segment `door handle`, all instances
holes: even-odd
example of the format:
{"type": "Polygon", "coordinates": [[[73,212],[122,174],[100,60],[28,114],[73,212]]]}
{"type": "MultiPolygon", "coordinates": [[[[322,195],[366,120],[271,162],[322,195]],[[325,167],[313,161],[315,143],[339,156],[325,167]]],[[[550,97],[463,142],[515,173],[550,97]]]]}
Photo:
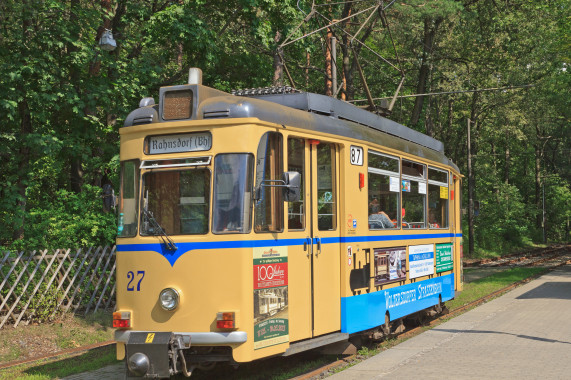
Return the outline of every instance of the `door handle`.
{"type": "Polygon", "coordinates": [[[304,245],[304,251],[307,251],[307,255],[305,256],[309,257],[311,254],[312,249],[311,246],[312,243],[310,237],[306,237],[305,241],[303,247],[304,245]]]}
{"type": "Polygon", "coordinates": [[[315,238],[317,246],[317,251],[316,256],[320,254],[321,252],[321,240],[320,238],[316,236],[315,238]]]}

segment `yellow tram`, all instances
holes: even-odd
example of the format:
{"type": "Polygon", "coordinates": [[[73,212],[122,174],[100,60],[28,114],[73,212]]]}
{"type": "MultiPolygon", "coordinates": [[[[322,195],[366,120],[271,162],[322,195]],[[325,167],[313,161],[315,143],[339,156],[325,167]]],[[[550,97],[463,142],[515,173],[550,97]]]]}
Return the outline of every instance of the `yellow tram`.
{"type": "Polygon", "coordinates": [[[403,317],[431,308],[437,308],[461,290],[460,172],[444,154],[442,142],[331,97],[282,89],[252,90],[229,94],[201,85],[201,70],[190,69],[189,84],[160,88],[158,105],[153,98],[144,98],[121,127],[121,179],[119,232],[117,240],[117,311],[113,314],[118,358],[127,360],[127,377],[166,377],[181,372],[190,377],[192,370],[222,361],[238,363],[275,355],[287,355],[342,340],[363,332],[390,331],[403,317]]]}

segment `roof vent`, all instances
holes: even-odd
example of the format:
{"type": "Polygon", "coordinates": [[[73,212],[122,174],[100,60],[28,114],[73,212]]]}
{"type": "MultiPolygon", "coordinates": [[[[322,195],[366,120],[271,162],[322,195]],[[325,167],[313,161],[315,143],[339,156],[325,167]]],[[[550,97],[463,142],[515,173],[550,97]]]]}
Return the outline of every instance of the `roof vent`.
{"type": "Polygon", "coordinates": [[[189,77],[188,84],[195,85],[201,85],[202,83],[202,70],[198,68],[190,68],[189,71],[189,77]]]}
{"type": "Polygon", "coordinates": [[[302,92],[298,90],[289,86],[279,86],[277,87],[268,87],[258,88],[244,89],[232,90],[232,95],[241,96],[251,96],[270,95],[281,94],[294,93],[298,93],[302,92]]]}

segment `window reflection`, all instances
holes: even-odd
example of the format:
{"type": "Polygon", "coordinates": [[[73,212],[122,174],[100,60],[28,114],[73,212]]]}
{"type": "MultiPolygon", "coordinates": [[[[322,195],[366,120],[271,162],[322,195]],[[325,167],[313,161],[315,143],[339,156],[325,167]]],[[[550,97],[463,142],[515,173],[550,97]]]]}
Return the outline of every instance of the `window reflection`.
{"type": "Polygon", "coordinates": [[[248,154],[220,154],[215,157],[214,182],[214,190],[213,233],[246,233],[250,231],[251,227],[251,207],[253,176],[253,156],[248,154]]]}
{"type": "MultiPolygon", "coordinates": [[[[148,172],[143,177],[143,190],[144,204],[167,234],[171,235],[190,234],[204,234],[208,232],[208,222],[210,186],[210,171],[206,169],[189,169],[185,170],[148,172]]],[[[159,232],[153,231],[147,220],[142,216],[142,222],[141,235],[151,235],[159,232]]]]}
{"type": "Polygon", "coordinates": [[[336,230],[336,205],[335,201],[336,197],[335,190],[335,145],[327,143],[319,143],[317,146],[317,163],[318,209],[318,230],[336,230]]]}
{"type": "Polygon", "coordinates": [[[305,193],[304,189],[305,157],[305,143],[303,139],[295,138],[288,138],[288,171],[294,171],[301,174],[300,193],[300,197],[299,201],[292,202],[288,202],[288,229],[293,230],[303,230],[305,227],[305,209],[304,205],[305,193]]]}

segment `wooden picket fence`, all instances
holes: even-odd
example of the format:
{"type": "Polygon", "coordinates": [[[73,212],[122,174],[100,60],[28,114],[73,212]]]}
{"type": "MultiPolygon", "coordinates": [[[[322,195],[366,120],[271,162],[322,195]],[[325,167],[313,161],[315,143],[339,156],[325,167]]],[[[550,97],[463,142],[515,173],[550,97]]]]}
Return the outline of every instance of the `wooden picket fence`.
{"type": "Polygon", "coordinates": [[[42,322],[52,320],[62,313],[83,314],[94,313],[99,310],[113,310],[115,306],[115,247],[105,247],[71,250],[61,249],[14,253],[7,252],[0,255],[0,329],[6,326],[16,327],[21,323],[28,324],[33,321],[42,322]]]}

